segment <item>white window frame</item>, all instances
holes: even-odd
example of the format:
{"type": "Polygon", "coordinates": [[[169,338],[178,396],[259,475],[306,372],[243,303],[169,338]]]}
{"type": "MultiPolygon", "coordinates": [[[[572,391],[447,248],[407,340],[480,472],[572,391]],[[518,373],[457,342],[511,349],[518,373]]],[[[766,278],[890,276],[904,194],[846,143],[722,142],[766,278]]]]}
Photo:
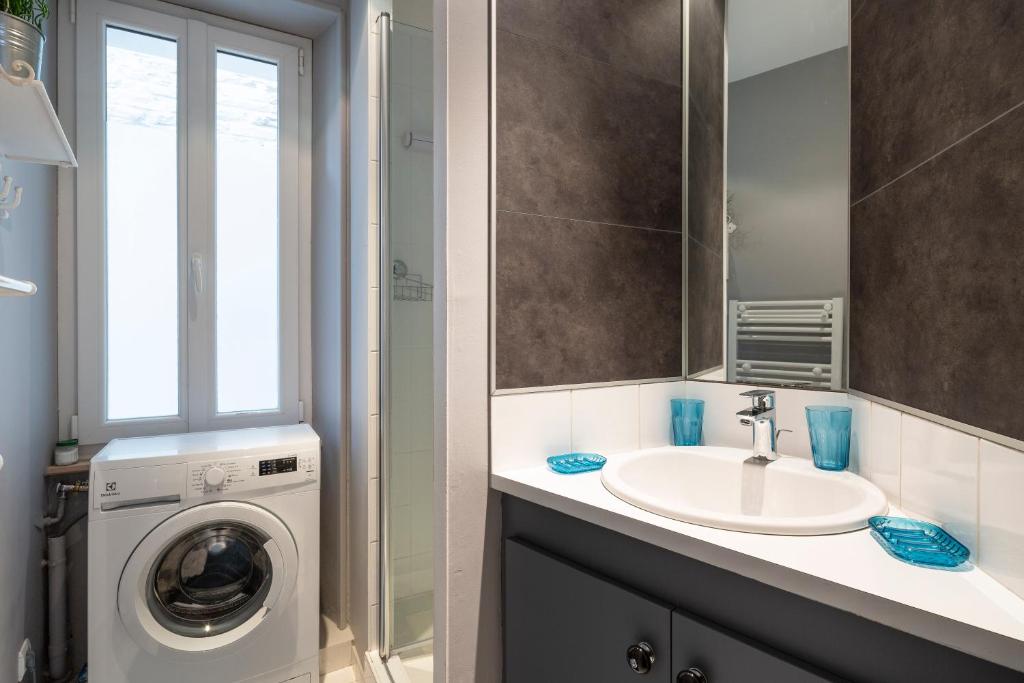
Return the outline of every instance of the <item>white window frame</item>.
{"type": "Polygon", "coordinates": [[[75,194],[75,221],[61,220],[62,242],[66,245],[70,230],[76,243],[77,279],[62,278],[58,294],[65,317],[70,309],[77,313],[77,326],[61,321],[59,388],[62,417],[76,416],[61,425],[61,435],[77,435],[84,444],[103,443],[113,438],[301,422],[311,395],[310,346],[310,179],[311,89],[304,57],[311,47],[308,40],[150,0],[76,0],[74,61],[69,67],[66,52],[60,66],[60,89],[66,94],[68,79],[74,83],[74,106],[70,112],[62,107],[63,118],[73,120],[79,160],[76,189],[63,179],[61,205],[66,208],[68,192],[75,194]],[[175,39],[178,47],[179,223],[178,271],[179,303],[179,415],[169,417],[106,421],[105,283],[104,158],[103,94],[105,90],[105,29],[110,24],[175,39]],[[231,414],[216,414],[215,264],[215,120],[216,57],[218,50],[277,62],[280,87],[280,241],[279,245],[280,403],[277,410],[231,414]],[[191,267],[192,255],[199,255],[204,265],[203,288],[191,267]],[[65,387],[68,363],[77,367],[76,390],[65,387]]]}

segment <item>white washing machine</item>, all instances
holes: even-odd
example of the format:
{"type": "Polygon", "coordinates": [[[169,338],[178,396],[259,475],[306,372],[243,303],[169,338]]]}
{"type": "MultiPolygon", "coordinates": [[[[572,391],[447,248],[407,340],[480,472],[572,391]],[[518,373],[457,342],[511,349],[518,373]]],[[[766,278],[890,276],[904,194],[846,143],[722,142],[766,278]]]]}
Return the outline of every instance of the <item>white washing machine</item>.
{"type": "Polygon", "coordinates": [[[319,543],[320,441],[308,425],[278,427],[114,440],[92,459],[90,470],[88,644],[90,681],[101,683],[318,683],[319,543]]]}

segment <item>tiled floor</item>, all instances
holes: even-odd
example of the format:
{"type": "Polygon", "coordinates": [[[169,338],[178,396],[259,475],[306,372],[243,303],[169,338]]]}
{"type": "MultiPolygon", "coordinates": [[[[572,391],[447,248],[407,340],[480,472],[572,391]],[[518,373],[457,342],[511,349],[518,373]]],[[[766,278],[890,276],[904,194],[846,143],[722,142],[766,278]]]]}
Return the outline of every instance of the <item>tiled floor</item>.
{"type": "Polygon", "coordinates": [[[395,622],[395,644],[399,647],[428,640],[432,637],[433,619],[433,591],[427,592],[400,598],[396,601],[394,618],[395,622]]]}
{"type": "Polygon", "coordinates": [[[401,660],[404,669],[410,683],[433,683],[433,659],[432,654],[427,654],[407,658],[403,657],[401,660]]]}
{"type": "Polygon", "coordinates": [[[321,683],[363,683],[363,679],[355,668],[350,666],[350,667],[329,673],[321,677],[321,683]]]}

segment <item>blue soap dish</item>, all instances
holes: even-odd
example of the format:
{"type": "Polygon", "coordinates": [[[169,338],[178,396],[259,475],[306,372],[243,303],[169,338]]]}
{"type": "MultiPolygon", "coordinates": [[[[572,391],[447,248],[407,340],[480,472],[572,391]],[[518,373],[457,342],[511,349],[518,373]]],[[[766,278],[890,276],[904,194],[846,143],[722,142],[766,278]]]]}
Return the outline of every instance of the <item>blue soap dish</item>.
{"type": "Polygon", "coordinates": [[[562,455],[547,457],[548,464],[553,471],[562,474],[574,474],[598,470],[602,468],[606,462],[606,458],[602,455],[591,453],[572,453],[562,455]]]}
{"type": "Polygon", "coordinates": [[[941,528],[933,524],[905,518],[884,516],[874,516],[869,519],[869,524],[874,531],[873,537],[891,554],[904,561],[918,566],[952,568],[960,565],[970,558],[970,550],[941,528]]]}

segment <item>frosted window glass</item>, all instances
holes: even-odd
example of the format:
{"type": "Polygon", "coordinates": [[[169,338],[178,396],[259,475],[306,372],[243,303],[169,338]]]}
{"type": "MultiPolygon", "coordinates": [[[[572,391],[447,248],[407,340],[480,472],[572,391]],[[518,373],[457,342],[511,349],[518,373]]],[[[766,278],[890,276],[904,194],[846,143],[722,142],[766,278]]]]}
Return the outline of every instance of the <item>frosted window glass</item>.
{"type": "Polygon", "coordinates": [[[179,404],[178,155],[177,43],[169,39],[111,27],[106,29],[105,141],[106,355],[106,418],[112,420],[178,415],[179,404]]]}
{"type": "Polygon", "coordinates": [[[278,65],[223,52],[217,52],[216,95],[216,397],[218,414],[280,409],[279,120],[278,65]]]}

